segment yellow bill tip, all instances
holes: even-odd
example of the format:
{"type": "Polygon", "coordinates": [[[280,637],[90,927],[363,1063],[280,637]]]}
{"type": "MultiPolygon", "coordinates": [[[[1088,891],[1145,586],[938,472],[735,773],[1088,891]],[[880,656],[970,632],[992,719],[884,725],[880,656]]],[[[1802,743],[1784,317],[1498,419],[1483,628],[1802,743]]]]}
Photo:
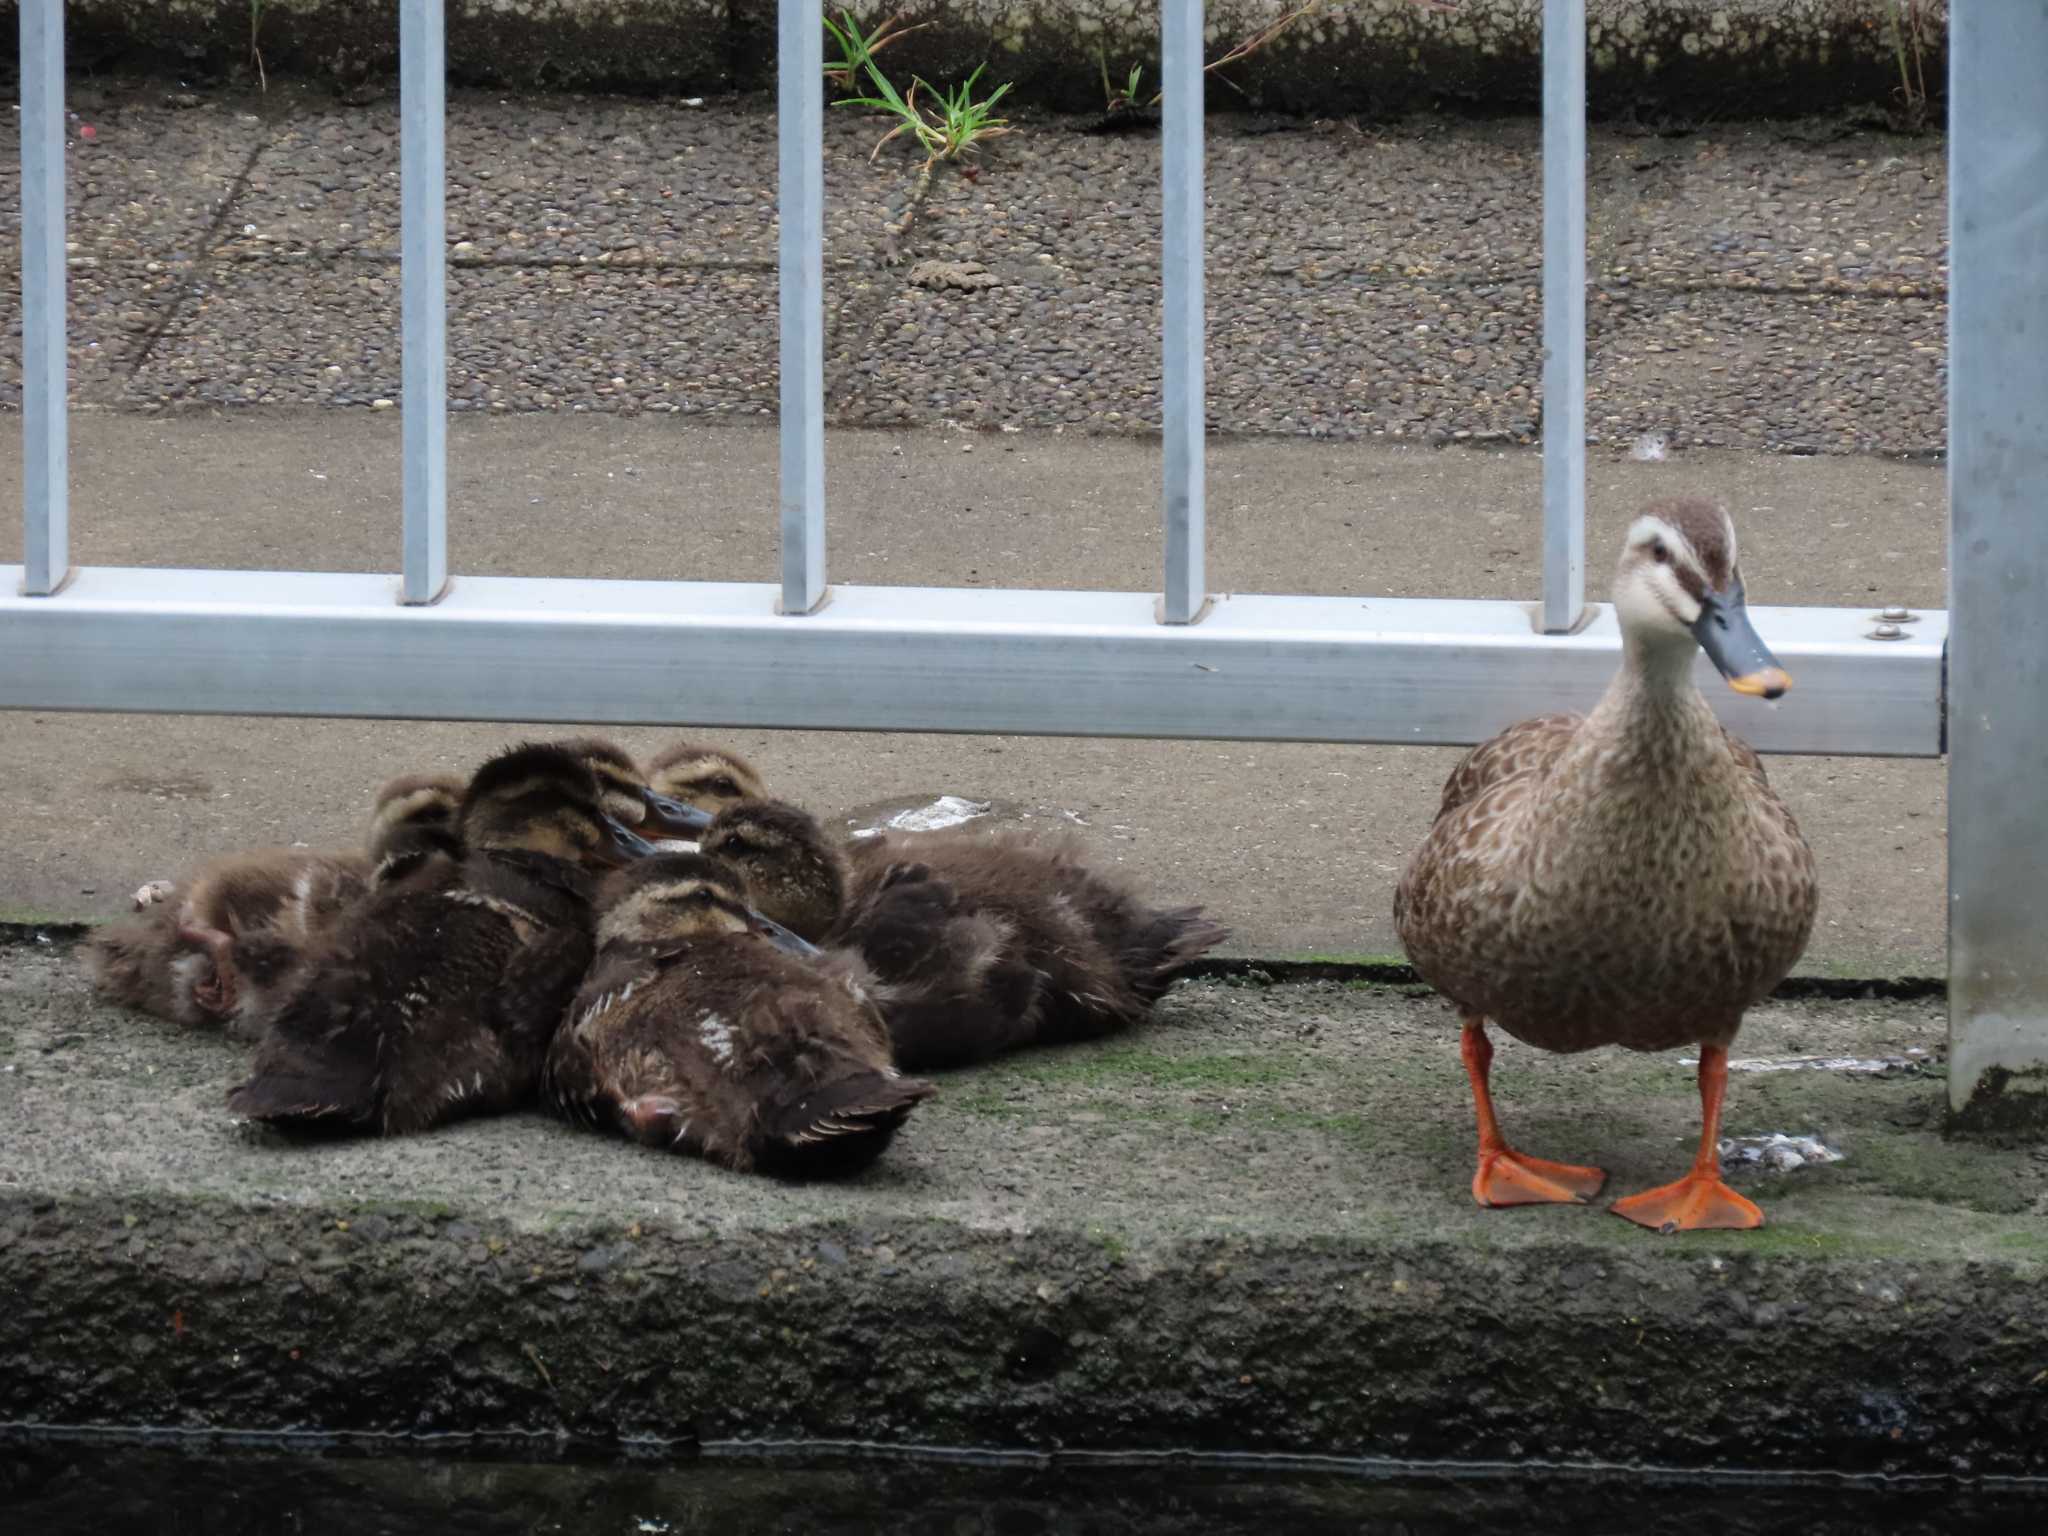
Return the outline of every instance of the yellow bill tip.
{"type": "Polygon", "coordinates": [[[1745,695],[1770,699],[1778,698],[1790,689],[1792,681],[1788,673],[1779,668],[1770,667],[1729,679],[1729,686],[1735,691],[1745,695]]]}

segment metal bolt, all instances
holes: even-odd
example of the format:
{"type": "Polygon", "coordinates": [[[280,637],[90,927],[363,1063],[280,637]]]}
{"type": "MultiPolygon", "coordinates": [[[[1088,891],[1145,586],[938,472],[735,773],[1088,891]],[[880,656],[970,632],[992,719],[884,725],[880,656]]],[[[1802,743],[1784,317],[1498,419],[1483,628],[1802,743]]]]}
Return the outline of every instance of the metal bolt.
{"type": "Polygon", "coordinates": [[[1870,638],[1882,641],[1891,641],[1903,638],[1904,632],[1901,626],[1897,623],[1885,622],[1878,624],[1872,632],[1870,638]]]}
{"type": "Polygon", "coordinates": [[[1910,610],[1903,606],[1887,606],[1880,615],[1881,620],[1897,623],[1909,622],[1915,617],[1910,610]]]}

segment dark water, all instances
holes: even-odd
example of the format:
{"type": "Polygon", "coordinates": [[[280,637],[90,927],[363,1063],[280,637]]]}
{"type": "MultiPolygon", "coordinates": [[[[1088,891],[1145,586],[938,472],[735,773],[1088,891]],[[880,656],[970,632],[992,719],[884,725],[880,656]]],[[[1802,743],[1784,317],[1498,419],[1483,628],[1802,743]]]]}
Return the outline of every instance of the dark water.
{"type": "Polygon", "coordinates": [[[541,1536],[546,1533],[604,1536],[741,1536],[745,1533],[904,1533],[908,1536],[1034,1536],[1130,1533],[1134,1536],[1335,1536],[1682,1536],[1711,1531],[1716,1536],[1886,1536],[2048,1531],[2048,1488],[2034,1495],[1935,1487],[1765,1486],[1752,1483],[1593,1480],[1583,1476],[1366,1477],[1350,1472],[1227,1468],[1210,1465],[1017,1467],[886,1459],[792,1460],[724,1459],[588,1464],[207,1449],[46,1440],[0,1445],[0,1530],[15,1536],[186,1536],[541,1536]]]}

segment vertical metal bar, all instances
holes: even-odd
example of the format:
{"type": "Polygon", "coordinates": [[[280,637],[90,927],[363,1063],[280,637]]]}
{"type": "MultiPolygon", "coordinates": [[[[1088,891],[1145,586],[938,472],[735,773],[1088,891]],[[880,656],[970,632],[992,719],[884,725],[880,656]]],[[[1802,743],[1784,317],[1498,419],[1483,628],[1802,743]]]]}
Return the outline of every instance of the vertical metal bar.
{"type": "Polygon", "coordinates": [[[22,237],[24,498],[24,595],[45,596],[60,589],[69,576],[65,216],[65,170],[62,0],[22,0],[19,10],[22,237]]]}
{"type": "Polygon", "coordinates": [[[1203,11],[1201,0],[1161,0],[1163,119],[1162,200],[1164,515],[1165,573],[1161,619],[1168,624],[1187,624],[1199,619],[1207,599],[1205,561],[1205,405],[1203,11]]]}
{"type": "Polygon", "coordinates": [[[1950,1104],[1965,1120],[2048,1128],[2048,966],[2041,943],[2048,931],[2048,818],[2039,813],[2043,766],[2048,759],[2048,587],[2048,264],[2048,2],[1958,5],[1951,9],[1949,116],[1951,267],[1949,427],[1951,603],[1948,681],[1950,1104]]]}
{"type": "Polygon", "coordinates": [[[403,571],[401,601],[411,605],[433,603],[444,593],[448,579],[446,532],[445,31],[443,0],[404,0],[401,17],[403,432],[403,571]]]}
{"type": "Polygon", "coordinates": [[[1544,364],[1542,426],[1544,521],[1542,627],[1545,633],[1567,633],[1580,621],[1584,603],[1584,542],[1586,317],[1585,312],[1586,178],[1585,78],[1586,38],[1583,0],[1545,0],[1543,48],[1544,364]]]}
{"type": "Polygon", "coordinates": [[[820,0],[779,0],[778,60],[780,376],[780,518],[783,613],[808,614],[824,600],[826,585],[823,408],[823,26],[820,0]]]}

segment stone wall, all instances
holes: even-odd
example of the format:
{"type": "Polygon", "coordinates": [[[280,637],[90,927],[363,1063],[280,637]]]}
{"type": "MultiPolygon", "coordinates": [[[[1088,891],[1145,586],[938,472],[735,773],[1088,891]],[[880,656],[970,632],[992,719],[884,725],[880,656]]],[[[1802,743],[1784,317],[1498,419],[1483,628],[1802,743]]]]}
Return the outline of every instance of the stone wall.
{"type": "MultiPolygon", "coordinates": [[[[1716,117],[1899,106],[1901,40],[1917,92],[1922,75],[1936,102],[1943,96],[1947,0],[1900,0],[1901,10],[1921,15],[1919,59],[1895,32],[1890,0],[1588,0],[1589,86],[1594,112],[1716,117]]],[[[1324,115],[1385,114],[1427,108],[1524,112],[1538,105],[1542,0],[1464,0],[1442,12],[1405,0],[1335,0],[1230,70],[1211,91],[1211,105],[1324,115]]],[[[602,87],[693,94],[768,88],[774,80],[775,0],[447,0],[450,71],[460,82],[517,88],[602,87]]],[[[78,64],[221,75],[249,69],[252,23],[266,71],[305,74],[351,83],[388,75],[396,67],[397,0],[70,0],[72,51],[78,64]]],[[[1140,0],[837,0],[831,6],[871,25],[898,10],[923,27],[885,53],[894,75],[951,82],[986,60],[993,80],[1015,81],[1014,101],[1070,111],[1101,108],[1103,68],[1122,80],[1136,63],[1156,82],[1156,2],[1140,0]]],[[[1210,0],[1211,53],[1220,53],[1280,15],[1295,0],[1210,0]]]]}

